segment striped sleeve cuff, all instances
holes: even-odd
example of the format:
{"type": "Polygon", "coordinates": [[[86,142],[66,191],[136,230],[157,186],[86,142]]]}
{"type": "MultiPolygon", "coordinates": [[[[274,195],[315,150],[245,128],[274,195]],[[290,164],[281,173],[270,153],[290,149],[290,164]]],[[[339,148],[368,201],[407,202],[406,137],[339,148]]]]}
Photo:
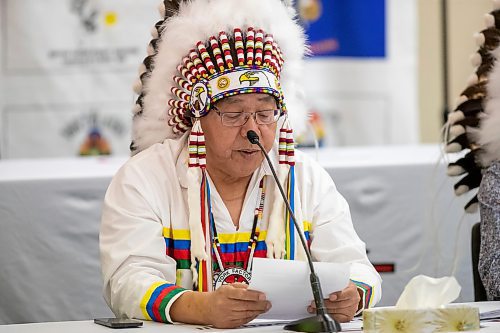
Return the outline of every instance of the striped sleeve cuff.
{"type": "Polygon", "coordinates": [[[159,322],[172,323],[169,312],[171,306],[176,299],[187,290],[176,285],[165,282],[156,282],[150,287],[143,297],[140,306],[145,319],[159,322]]]}
{"type": "Polygon", "coordinates": [[[363,310],[371,307],[373,302],[373,290],[372,286],[369,285],[360,281],[352,280],[351,280],[356,286],[361,296],[361,305],[357,311],[355,315],[356,315],[360,314],[363,310]]]}

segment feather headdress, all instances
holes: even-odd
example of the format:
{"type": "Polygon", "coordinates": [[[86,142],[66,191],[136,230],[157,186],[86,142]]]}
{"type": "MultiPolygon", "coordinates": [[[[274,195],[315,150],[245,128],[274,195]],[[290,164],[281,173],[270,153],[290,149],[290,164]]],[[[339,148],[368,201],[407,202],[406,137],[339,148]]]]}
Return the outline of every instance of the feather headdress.
{"type": "MultiPolygon", "coordinates": [[[[219,32],[225,32],[232,40],[234,36],[234,29],[238,28],[245,33],[249,28],[260,29],[266,34],[272,34],[273,40],[279,47],[284,60],[279,80],[293,127],[301,126],[305,115],[305,107],[300,98],[300,89],[302,62],[306,50],[304,32],[295,20],[295,12],[289,1],[271,0],[246,0],[242,1],[226,0],[209,0],[173,1],[165,0],[160,12],[165,17],[156,24],[152,31],[153,39],[148,48],[148,55],[140,69],[139,78],[133,90],[139,95],[135,106],[131,149],[134,154],[156,143],[161,142],[167,138],[177,138],[182,134],[174,132],[175,126],[168,125],[169,120],[176,117],[168,114],[168,101],[176,97],[171,88],[177,88],[179,84],[174,81],[174,77],[179,76],[178,67],[193,49],[197,49],[197,43],[201,42],[208,47],[212,36],[219,37],[219,32]]],[[[185,126],[190,127],[190,121],[185,121],[185,126]]],[[[237,64],[237,59],[232,60],[237,64]]]]}
{"type": "MultiPolygon", "coordinates": [[[[293,136],[288,116],[295,127],[303,125],[305,121],[305,109],[298,86],[302,80],[301,74],[302,62],[306,51],[304,31],[295,20],[296,13],[290,0],[203,0],[173,1],[165,0],[160,10],[163,19],[156,24],[152,32],[153,39],[148,46],[148,54],[140,69],[140,77],[134,87],[138,97],[134,111],[133,134],[131,148],[133,155],[166,139],[184,139],[183,133],[188,132],[189,167],[187,171],[191,261],[194,281],[200,290],[211,290],[211,248],[208,212],[210,205],[206,195],[210,193],[207,183],[205,139],[200,119],[211,111],[213,104],[225,97],[245,93],[265,93],[274,96],[282,113],[286,115],[279,137],[279,164],[278,173],[281,184],[287,185],[293,196],[294,172],[293,136]]],[[[285,228],[290,221],[286,220],[284,206],[276,188],[274,192],[275,202],[272,208],[266,241],[269,257],[283,257],[289,255],[285,249],[285,228]]]]}
{"type": "MultiPolygon", "coordinates": [[[[467,152],[465,156],[448,165],[448,176],[463,176],[455,185],[455,194],[461,195],[479,187],[482,176],[482,169],[488,167],[492,161],[500,159],[500,19],[500,1],[493,0],[494,10],[485,16],[485,29],[475,35],[476,42],[479,48],[470,58],[475,71],[468,80],[468,86],[461,94],[457,102],[457,106],[454,111],[448,114],[446,152],[454,153],[463,151],[467,152]]],[[[465,205],[465,210],[471,213],[477,211],[478,207],[477,194],[465,205]]]]}

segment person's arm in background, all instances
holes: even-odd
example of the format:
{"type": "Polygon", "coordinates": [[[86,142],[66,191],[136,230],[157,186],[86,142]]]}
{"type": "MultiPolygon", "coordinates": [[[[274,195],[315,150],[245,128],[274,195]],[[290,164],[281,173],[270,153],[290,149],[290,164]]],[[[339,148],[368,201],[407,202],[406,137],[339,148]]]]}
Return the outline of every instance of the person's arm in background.
{"type": "Polygon", "coordinates": [[[500,161],[496,161],[488,168],[483,177],[479,190],[478,197],[480,205],[481,227],[481,236],[479,266],[479,272],[489,300],[500,300],[500,161]]]}

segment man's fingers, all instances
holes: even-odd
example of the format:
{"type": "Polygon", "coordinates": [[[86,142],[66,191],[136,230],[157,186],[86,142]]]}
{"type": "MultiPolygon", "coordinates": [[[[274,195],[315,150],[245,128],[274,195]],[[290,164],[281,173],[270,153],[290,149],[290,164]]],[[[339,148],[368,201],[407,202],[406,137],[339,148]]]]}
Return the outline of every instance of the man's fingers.
{"type": "MultiPolygon", "coordinates": [[[[356,304],[356,307],[359,302],[359,300],[353,299],[348,299],[336,301],[331,301],[327,299],[325,300],[324,301],[325,307],[329,309],[340,309],[352,307],[356,304]]],[[[313,300],[310,304],[310,308],[316,309],[316,305],[314,301],[313,300]]]]}
{"type": "Polygon", "coordinates": [[[334,292],[330,294],[329,295],[328,299],[331,301],[333,301],[338,300],[341,296],[343,292],[344,291],[336,291],[338,292],[334,292]]]}
{"type": "Polygon", "coordinates": [[[336,314],[331,314],[332,317],[336,320],[341,323],[345,323],[351,321],[353,318],[353,316],[348,315],[340,313],[336,314]]]}
{"type": "Polygon", "coordinates": [[[242,312],[249,311],[258,311],[259,313],[263,313],[268,311],[271,307],[271,303],[268,301],[250,302],[252,301],[241,301],[236,303],[234,307],[231,309],[234,311],[242,312]]]}
{"type": "Polygon", "coordinates": [[[233,289],[229,291],[228,296],[231,299],[249,301],[265,301],[266,297],[264,293],[258,291],[241,288],[237,287],[233,287],[233,289]]]}
{"type": "Polygon", "coordinates": [[[325,306],[328,308],[332,308],[341,309],[355,307],[357,308],[359,301],[360,300],[354,299],[346,299],[346,300],[330,302],[332,301],[325,301],[325,306]]]}
{"type": "Polygon", "coordinates": [[[235,288],[246,289],[248,289],[248,284],[244,283],[236,282],[237,283],[232,283],[231,286],[235,288]]]}
{"type": "Polygon", "coordinates": [[[218,328],[232,328],[240,326],[252,320],[259,315],[267,311],[271,308],[271,303],[267,301],[264,293],[252,290],[248,290],[246,285],[240,284],[224,285],[212,293],[214,299],[211,303],[215,307],[214,312],[213,325],[218,328]]]}
{"type": "Polygon", "coordinates": [[[257,315],[250,315],[243,318],[241,318],[230,321],[231,325],[231,328],[236,328],[244,325],[255,319],[259,314],[255,314],[257,315]]]}

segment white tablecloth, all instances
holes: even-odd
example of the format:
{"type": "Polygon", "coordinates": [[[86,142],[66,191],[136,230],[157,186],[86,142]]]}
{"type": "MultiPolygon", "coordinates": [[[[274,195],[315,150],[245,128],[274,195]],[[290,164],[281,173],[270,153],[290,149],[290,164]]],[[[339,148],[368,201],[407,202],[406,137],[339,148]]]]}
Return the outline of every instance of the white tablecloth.
{"type": "MultiPolygon", "coordinates": [[[[95,324],[91,321],[74,321],[70,322],[56,322],[0,326],[0,332],[5,333],[30,333],[34,332],[41,333],[100,333],[111,332],[108,328],[95,324]]],[[[168,325],[161,323],[145,321],[140,330],[141,333],[162,333],[166,331],[176,333],[210,332],[223,333],[221,332],[236,333],[241,333],[264,332],[268,333],[283,332],[291,332],[283,330],[283,325],[238,328],[234,329],[215,329],[207,326],[191,325],[168,325]]],[[[477,307],[481,313],[500,309],[500,302],[481,302],[479,303],[469,303],[466,305],[477,307]]],[[[481,327],[480,331],[470,331],[470,333],[478,332],[483,333],[489,332],[496,333],[500,333],[500,322],[480,322],[481,327]]],[[[341,324],[343,332],[362,332],[361,328],[362,322],[356,320],[345,324],[341,324]]],[[[136,329],[128,329],[127,331],[136,332],[136,329]]]]}
{"type": "MultiPolygon", "coordinates": [[[[98,230],[103,196],[111,177],[127,158],[100,158],[0,161],[0,324],[51,321],[81,320],[112,315],[101,296],[101,284],[98,249],[98,230]]],[[[473,301],[470,250],[470,226],[479,219],[478,215],[464,216],[462,207],[466,200],[454,198],[452,188],[454,181],[445,176],[445,163],[439,163],[439,150],[437,146],[392,146],[364,148],[337,148],[319,151],[319,161],[333,177],[339,189],[350,204],[355,227],[361,237],[367,244],[370,259],[376,264],[395,264],[395,272],[382,274],[384,280],[382,304],[392,306],[411,276],[422,274],[438,277],[451,274],[456,252],[458,252],[456,277],[463,287],[459,302],[473,301]],[[457,251],[455,247],[458,229],[461,231],[457,251]]],[[[315,158],[315,151],[308,151],[315,158]]]]}

